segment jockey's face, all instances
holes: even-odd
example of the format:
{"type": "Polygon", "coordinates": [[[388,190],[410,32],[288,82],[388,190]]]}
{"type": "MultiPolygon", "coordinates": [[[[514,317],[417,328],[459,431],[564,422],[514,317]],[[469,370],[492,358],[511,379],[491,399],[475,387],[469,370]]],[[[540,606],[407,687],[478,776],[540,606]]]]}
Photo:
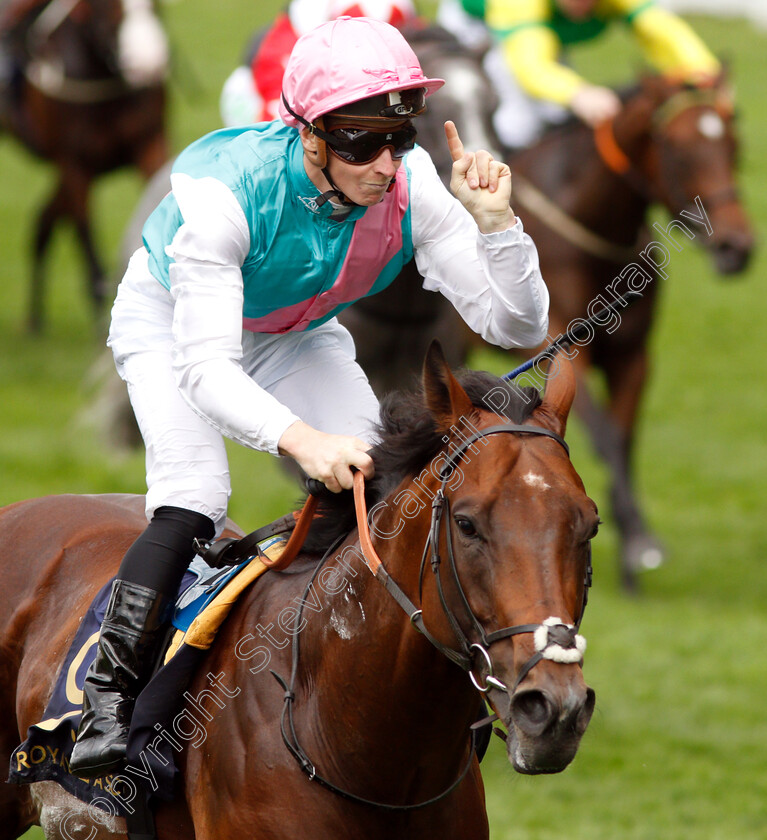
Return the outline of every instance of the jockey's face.
{"type": "MultiPolygon", "coordinates": [[[[392,156],[391,148],[386,147],[372,161],[362,164],[349,163],[331,153],[327,153],[327,166],[336,187],[343,192],[350,201],[362,206],[371,206],[380,202],[384,197],[389,184],[401,165],[402,160],[395,160],[392,156]]],[[[323,192],[330,187],[316,160],[316,136],[302,130],[301,135],[305,152],[305,167],[311,181],[323,192]]]]}
{"type": "Polygon", "coordinates": [[[328,155],[328,168],[335,184],[352,202],[363,206],[371,206],[380,202],[384,197],[391,180],[395,175],[403,160],[393,160],[390,148],[385,148],[379,155],[367,164],[355,165],[346,162],[332,154],[328,155]]]}
{"type": "Polygon", "coordinates": [[[582,20],[593,14],[597,4],[597,0],[554,0],[562,14],[566,17],[576,21],[582,20]]]}

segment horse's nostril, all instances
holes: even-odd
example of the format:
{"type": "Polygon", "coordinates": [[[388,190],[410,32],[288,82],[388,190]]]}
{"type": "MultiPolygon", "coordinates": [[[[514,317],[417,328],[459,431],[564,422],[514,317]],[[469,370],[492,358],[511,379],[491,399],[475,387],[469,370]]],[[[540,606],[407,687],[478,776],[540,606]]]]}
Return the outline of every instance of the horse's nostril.
{"type": "Polygon", "coordinates": [[[741,273],[749,264],[752,248],[749,243],[743,244],[737,242],[723,241],[713,245],[712,250],[714,262],[719,273],[726,275],[731,275],[741,273]]]}
{"type": "Polygon", "coordinates": [[[554,720],[556,716],[556,710],[544,692],[536,690],[518,692],[512,699],[511,711],[513,723],[530,736],[536,736],[541,734],[554,720]]]}
{"type": "Polygon", "coordinates": [[[595,707],[595,692],[590,688],[586,688],[585,693],[570,694],[559,707],[545,691],[531,690],[517,693],[513,698],[511,704],[511,716],[515,725],[530,737],[538,737],[548,729],[554,727],[560,728],[562,732],[572,732],[580,737],[586,731],[595,707]]]}
{"type": "Polygon", "coordinates": [[[595,693],[593,689],[587,687],[586,692],[586,697],[576,716],[575,727],[576,731],[579,735],[583,735],[587,728],[591,719],[595,706],[595,693]]]}

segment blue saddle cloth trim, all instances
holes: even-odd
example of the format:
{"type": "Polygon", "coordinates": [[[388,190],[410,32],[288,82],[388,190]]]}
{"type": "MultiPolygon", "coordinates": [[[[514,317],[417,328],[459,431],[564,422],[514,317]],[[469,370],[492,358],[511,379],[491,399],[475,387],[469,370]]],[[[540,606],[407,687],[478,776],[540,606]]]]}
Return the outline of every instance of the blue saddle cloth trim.
{"type": "MultiPolygon", "coordinates": [[[[81,779],[69,773],[69,761],[81,715],[82,690],[87,671],[96,654],[98,634],[111,592],[112,579],[98,591],[82,620],[61,668],[41,721],[28,729],[26,739],[11,755],[8,783],[27,784],[40,781],[55,781],[78,799],[117,816],[127,816],[133,812],[131,802],[136,796],[131,783],[140,781],[116,772],[94,780],[81,779]],[[68,694],[74,684],[79,696],[73,698],[68,694]]],[[[137,700],[134,718],[144,708],[150,708],[152,722],[169,720],[175,713],[186,685],[204,652],[183,646],[168,664],[161,668],[137,700]],[[145,694],[149,706],[144,706],[145,694]]],[[[196,557],[183,577],[172,621],[174,628],[186,631],[194,619],[250,561],[222,569],[211,569],[200,557],[196,557]]],[[[176,772],[171,749],[169,755],[161,757],[151,773],[153,793],[162,798],[170,798],[176,772]]],[[[272,538],[259,545],[271,544],[272,538]]],[[[129,765],[132,750],[129,743],[129,765]]]]}

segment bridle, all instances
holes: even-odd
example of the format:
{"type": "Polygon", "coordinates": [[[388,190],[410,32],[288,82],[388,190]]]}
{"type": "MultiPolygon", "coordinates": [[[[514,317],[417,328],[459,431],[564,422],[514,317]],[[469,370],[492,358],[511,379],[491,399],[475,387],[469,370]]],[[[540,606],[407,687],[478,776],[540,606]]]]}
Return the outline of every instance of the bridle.
{"type": "MultiPolygon", "coordinates": [[[[473,612],[460,580],[449,525],[445,526],[448,567],[462,607],[469,617],[472,632],[480,641],[472,642],[448,603],[440,573],[442,562],[439,547],[442,522],[449,520],[450,502],[445,490],[453,472],[470,447],[477,441],[493,435],[508,433],[549,437],[562,446],[569,457],[569,448],[561,436],[543,427],[505,423],[486,428],[462,439],[462,443],[448,456],[439,472],[441,483],[433,499],[429,533],[423,550],[419,578],[419,596],[422,589],[427,557],[435,576],[442,609],[458,642],[457,647],[446,645],[434,636],[425,625],[422,609],[416,606],[389,574],[372,544],[364,493],[364,477],[360,471],[354,474],[354,500],[362,554],[369,569],[408,617],[412,625],[441,653],[468,673],[475,688],[485,695],[492,687],[513,694],[530,670],[544,658],[569,665],[582,662],[585,640],[577,632],[583,617],[592,576],[590,555],[585,575],[583,601],[575,624],[566,624],[557,617],[548,617],[542,622],[510,626],[488,633],[473,612]],[[535,652],[520,669],[511,689],[494,676],[489,649],[495,642],[525,633],[533,633],[535,652]],[[483,686],[474,675],[475,652],[479,653],[487,673],[483,686]]],[[[299,633],[308,592],[328,557],[341,542],[342,537],[328,549],[311,578],[301,601],[292,639],[292,668],[289,682],[271,671],[284,690],[284,704],[280,723],[283,742],[309,778],[339,796],[358,803],[391,811],[410,811],[433,804],[449,795],[462,781],[470,769],[476,749],[476,724],[472,729],[469,756],[457,779],[443,792],[425,801],[413,804],[398,805],[373,801],[344,790],[316,772],[316,766],[298,742],[293,713],[299,658],[299,633]]],[[[480,723],[490,723],[494,716],[480,723]]]]}
{"type": "MultiPolygon", "coordinates": [[[[561,237],[584,252],[599,259],[623,265],[634,260],[642,245],[641,239],[632,246],[618,244],[599,235],[567,213],[552,199],[521,175],[515,174],[515,195],[518,202],[561,237]]],[[[598,156],[607,170],[629,186],[640,199],[650,204],[660,199],[656,191],[647,185],[647,178],[635,165],[616,139],[613,118],[600,123],[594,128],[593,139],[598,156]]],[[[650,133],[662,157],[668,147],[663,137],[663,131],[674,119],[691,108],[703,106],[712,107],[723,119],[728,115],[716,91],[711,89],[685,89],[676,93],[658,107],[652,117],[650,133]]],[[[734,184],[699,198],[707,209],[740,200],[734,184]]],[[[676,183],[672,182],[671,192],[674,203],[683,209],[691,205],[687,196],[681,195],[676,183]]]]}

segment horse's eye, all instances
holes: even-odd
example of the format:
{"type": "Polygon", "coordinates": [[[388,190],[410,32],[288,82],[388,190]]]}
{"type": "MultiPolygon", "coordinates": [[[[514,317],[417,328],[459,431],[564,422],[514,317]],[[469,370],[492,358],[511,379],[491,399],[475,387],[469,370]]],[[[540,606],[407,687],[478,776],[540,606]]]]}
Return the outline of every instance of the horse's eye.
{"type": "Polygon", "coordinates": [[[598,533],[600,525],[602,524],[602,521],[599,517],[595,522],[592,530],[588,538],[590,540],[596,537],[598,533]]]}
{"type": "Polygon", "coordinates": [[[477,537],[477,532],[471,520],[462,516],[455,516],[455,523],[462,534],[467,537],[477,537]]]}

